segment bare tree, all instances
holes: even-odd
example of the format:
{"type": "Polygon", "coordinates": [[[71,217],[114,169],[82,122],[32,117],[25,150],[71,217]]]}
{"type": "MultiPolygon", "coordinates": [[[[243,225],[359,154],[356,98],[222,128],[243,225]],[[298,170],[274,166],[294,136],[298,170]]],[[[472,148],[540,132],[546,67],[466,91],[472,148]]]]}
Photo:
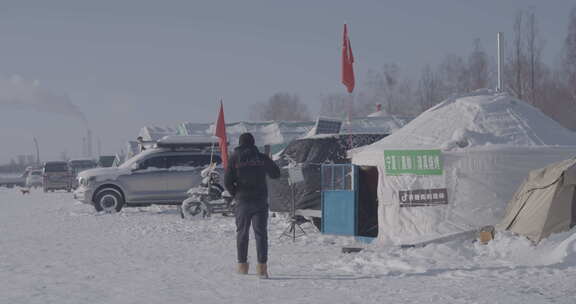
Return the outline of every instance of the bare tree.
{"type": "Polygon", "coordinates": [[[479,40],[478,38],[474,40],[474,47],[471,53],[468,58],[468,76],[470,77],[469,82],[469,89],[474,90],[483,88],[487,88],[489,84],[489,61],[488,57],[481,44],[480,38],[479,40]]]}
{"type": "Polygon", "coordinates": [[[523,23],[522,21],[523,17],[523,11],[519,11],[516,17],[514,27],[515,39],[514,37],[513,60],[513,71],[515,92],[520,100],[523,96],[523,91],[522,78],[524,69],[525,61],[525,55],[523,51],[523,33],[522,35],[523,23]]]}
{"type": "Polygon", "coordinates": [[[571,11],[569,19],[568,32],[564,42],[562,53],[562,67],[561,72],[565,79],[565,84],[568,90],[569,96],[572,101],[576,104],[576,6],[571,11]]]}
{"type": "Polygon", "coordinates": [[[538,49],[537,51],[536,44],[536,37],[537,33],[536,24],[536,20],[534,12],[532,11],[529,16],[527,30],[528,55],[529,59],[530,73],[530,100],[533,105],[535,101],[535,82],[536,64],[536,60],[540,53],[538,49]]]}
{"type": "Polygon", "coordinates": [[[532,10],[528,16],[526,27],[526,36],[527,44],[526,49],[528,64],[526,99],[532,104],[536,106],[545,106],[545,99],[544,101],[545,89],[544,84],[548,82],[547,78],[550,75],[548,67],[542,62],[541,56],[544,45],[543,39],[539,36],[537,20],[535,13],[532,10]]]}
{"type": "Polygon", "coordinates": [[[441,84],[436,74],[432,69],[430,65],[426,65],[422,72],[418,85],[417,94],[420,107],[422,112],[431,107],[442,99],[441,92],[441,84]]]}
{"type": "Polygon", "coordinates": [[[469,70],[465,61],[459,56],[453,54],[449,54],[444,59],[440,65],[438,66],[437,73],[440,77],[442,91],[441,95],[446,97],[452,94],[461,94],[470,91],[469,70]]]}
{"type": "Polygon", "coordinates": [[[410,81],[401,77],[400,68],[396,63],[388,63],[383,66],[381,70],[377,71],[373,70],[369,70],[366,77],[366,93],[363,99],[363,103],[372,105],[379,104],[383,104],[386,112],[390,114],[405,114],[414,112],[414,100],[412,90],[412,85],[410,81]]]}
{"type": "Polygon", "coordinates": [[[250,109],[250,119],[255,120],[298,121],[309,120],[311,119],[306,105],[300,102],[300,100],[298,96],[287,93],[277,93],[269,98],[267,102],[263,102],[252,105],[250,109]]]}
{"type": "Polygon", "coordinates": [[[355,109],[355,105],[351,103],[351,98],[349,95],[336,93],[337,94],[330,94],[322,96],[320,100],[321,105],[320,110],[320,114],[321,116],[337,118],[345,119],[349,112],[351,117],[356,117],[357,115],[355,109]]]}
{"type": "MultiPolygon", "coordinates": [[[[519,10],[516,15],[513,27],[514,36],[512,45],[509,50],[509,54],[506,60],[504,70],[505,84],[508,91],[514,96],[520,99],[530,98],[527,96],[526,92],[530,86],[530,71],[532,67],[530,65],[530,56],[528,55],[530,48],[530,42],[535,43],[536,34],[535,33],[535,19],[531,19],[534,21],[530,26],[530,21],[525,21],[525,13],[523,10],[519,10]],[[532,25],[533,31],[533,35],[530,35],[530,28],[532,25]]],[[[532,56],[536,53],[532,52],[532,56]]]]}

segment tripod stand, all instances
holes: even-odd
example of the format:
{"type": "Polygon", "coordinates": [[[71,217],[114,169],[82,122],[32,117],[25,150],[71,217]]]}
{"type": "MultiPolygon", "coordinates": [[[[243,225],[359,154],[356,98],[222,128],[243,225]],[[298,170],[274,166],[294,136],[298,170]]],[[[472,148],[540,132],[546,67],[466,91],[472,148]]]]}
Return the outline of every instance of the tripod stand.
{"type": "Polygon", "coordinates": [[[302,215],[294,215],[290,217],[290,218],[288,227],[285,229],[281,236],[291,236],[293,241],[294,242],[296,238],[302,236],[306,235],[306,232],[304,230],[301,226],[303,224],[310,221],[301,216],[302,215]]]}
{"type": "Polygon", "coordinates": [[[290,218],[288,227],[284,231],[280,236],[292,236],[293,243],[297,237],[307,235],[301,225],[310,221],[300,215],[296,215],[296,211],[295,186],[296,183],[304,181],[302,170],[302,167],[295,167],[289,168],[289,176],[288,180],[290,189],[291,204],[290,209],[290,218]]]}

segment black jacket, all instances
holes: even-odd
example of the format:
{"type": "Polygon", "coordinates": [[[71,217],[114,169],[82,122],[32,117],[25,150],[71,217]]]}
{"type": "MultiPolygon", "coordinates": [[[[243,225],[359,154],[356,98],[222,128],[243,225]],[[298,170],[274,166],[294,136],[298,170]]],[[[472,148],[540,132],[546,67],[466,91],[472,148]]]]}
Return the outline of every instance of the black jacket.
{"type": "Polygon", "coordinates": [[[225,173],[225,187],[239,203],[248,202],[246,203],[267,201],[268,193],[266,178],[266,174],[271,178],[278,178],[280,175],[280,169],[267,155],[260,153],[255,145],[241,145],[236,148],[229,159],[228,166],[225,173]]]}

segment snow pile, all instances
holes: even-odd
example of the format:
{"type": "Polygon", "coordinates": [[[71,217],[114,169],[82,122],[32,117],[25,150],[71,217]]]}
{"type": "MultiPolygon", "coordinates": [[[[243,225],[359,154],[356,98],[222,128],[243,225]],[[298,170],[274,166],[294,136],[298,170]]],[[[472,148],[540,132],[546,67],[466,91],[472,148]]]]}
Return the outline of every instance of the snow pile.
{"type": "Polygon", "coordinates": [[[384,243],[406,244],[423,241],[449,234],[478,228],[485,225],[495,225],[503,216],[506,205],[530,170],[544,167],[551,163],[567,159],[576,154],[576,133],[564,128],[534,107],[507,95],[486,90],[481,90],[471,94],[447,100],[428,110],[396,132],[374,144],[350,151],[354,165],[377,166],[379,171],[378,200],[379,240],[384,243]],[[411,174],[387,175],[384,157],[384,150],[440,150],[442,166],[442,175],[421,175],[411,174]],[[411,207],[400,207],[400,191],[439,189],[446,188],[449,203],[443,205],[411,207]]]}
{"type": "Polygon", "coordinates": [[[366,116],[369,117],[384,117],[391,116],[384,110],[381,110],[374,112],[366,116]]]}
{"type": "Polygon", "coordinates": [[[554,268],[562,269],[576,265],[576,229],[571,231],[554,235],[536,246],[526,238],[508,233],[498,233],[494,240],[485,245],[475,241],[456,241],[440,244],[431,244],[421,248],[413,248],[405,249],[397,247],[382,247],[378,246],[370,247],[356,254],[344,255],[339,259],[327,262],[319,267],[335,268],[348,273],[368,275],[435,274],[456,271],[470,271],[486,269],[509,269],[548,266],[554,268]]]}

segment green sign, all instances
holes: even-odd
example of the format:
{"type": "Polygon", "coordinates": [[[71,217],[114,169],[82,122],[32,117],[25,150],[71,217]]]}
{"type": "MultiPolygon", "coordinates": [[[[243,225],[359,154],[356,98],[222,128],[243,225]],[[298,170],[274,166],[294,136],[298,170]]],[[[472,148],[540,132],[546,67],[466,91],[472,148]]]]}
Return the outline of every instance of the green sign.
{"type": "Polygon", "coordinates": [[[427,175],[443,175],[442,163],[440,155],[441,154],[440,150],[384,150],[384,159],[386,175],[400,175],[404,174],[427,175]]]}

